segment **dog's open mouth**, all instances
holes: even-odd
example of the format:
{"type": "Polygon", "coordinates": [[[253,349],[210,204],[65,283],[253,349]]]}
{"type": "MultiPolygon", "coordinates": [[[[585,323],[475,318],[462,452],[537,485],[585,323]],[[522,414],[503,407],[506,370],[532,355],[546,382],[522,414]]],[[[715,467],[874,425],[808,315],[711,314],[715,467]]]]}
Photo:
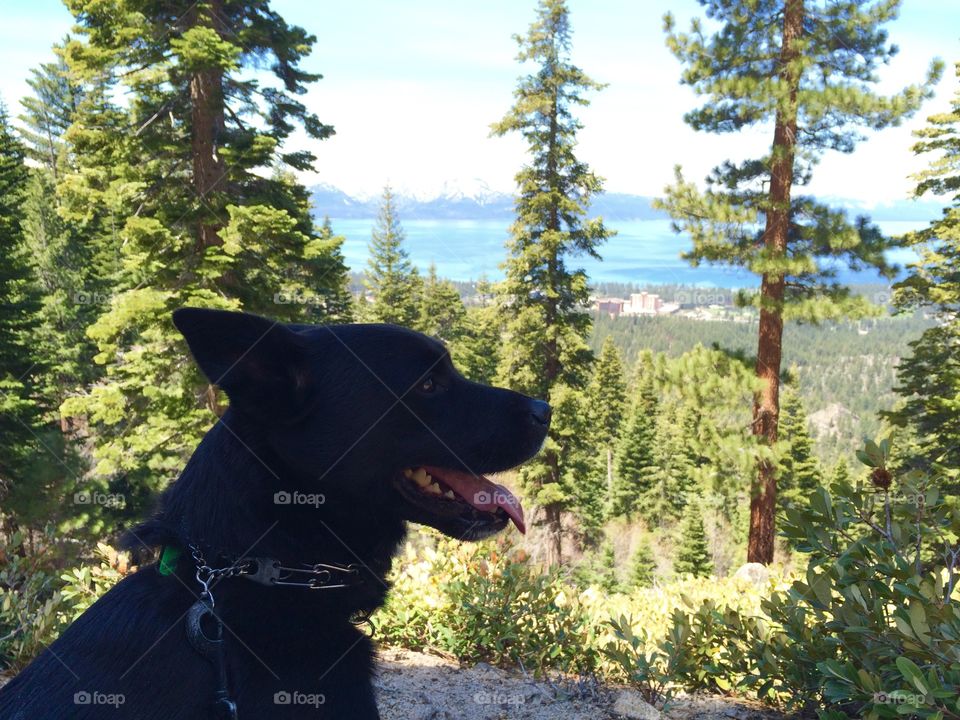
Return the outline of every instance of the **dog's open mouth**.
{"type": "Polygon", "coordinates": [[[429,466],[406,468],[397,484],[404,498],[421,509],[435,515],[456,518],[478,530],[496,532],[506,525],[508,517],[521,533],[526,533],[522,507],[518,499],[505,487],[493,482],[484,476],[458,470],[429,466]]]}

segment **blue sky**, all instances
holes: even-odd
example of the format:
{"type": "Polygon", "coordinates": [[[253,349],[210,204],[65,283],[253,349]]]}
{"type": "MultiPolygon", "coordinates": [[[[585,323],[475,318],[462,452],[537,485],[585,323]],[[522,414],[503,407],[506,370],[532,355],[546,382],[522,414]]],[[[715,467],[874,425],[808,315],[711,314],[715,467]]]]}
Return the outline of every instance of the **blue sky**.
{"type": "MultiPolygon", "coordinates": [[[[309,146],[318,157],[317,173],[302,178],[306,183],[327,182],[356,193],[374,194],[386,181],[403,190],[431,195],[447,181],[468,187],[481,183],[500,190],[511,190],[513,175],[524,161],[524,146],[518,138],[488,138],[489,126],[508,108],[520,68],[513,59],[517,48],[511,36],[525,30],[533,15],[534,1],[354,0],[350,2],[274,0],[272,5],[290,22],[302,25],[318,37],[317,46],[304,66],[325,76],[306,96],[307,105],[338,130],[335,138],[316,144],[296,137],[293,144],[309,146]]],[[[680,66],[664,47],[661,17],[671,9],[683,26],[700,8],[694,0],[569,0],[574,30],[574,60],[596,79],[609,84],[580,115],[586,127],[580,137],[580,153],[607,182],[608,190],[656,195],[671,178],[674,164],[682,164],[688,177],[700,179],[719,160],[758,153],[770,143],[763,130],[731,138],[695,133],[682,124],[682,114],[697,102],[689,90],[678,85],[680,66]]],[[[946,60],[949,67],[933,101],[904,126],[875,134],[851,156],[829,155],[819,167],[811,191],[850,198],[872,205],[905,198],[912,184],[907,176],[924,165],[910,154],[911,129],[921,126],[926,115],[944,110],[957,86],[952,63],[960,58],[960,3],[955,0],[905,0],[900,18],[888,28],[901,53],[882,74],[885,90],[920,79],[934,55],[946,60]]],[[[59,0],[6,1],[3,6],[5,22],[0,29],[0,93],[15,115],[30,68],[49,58],[49,46],[69,30],[73,22],[59,0]]]]}

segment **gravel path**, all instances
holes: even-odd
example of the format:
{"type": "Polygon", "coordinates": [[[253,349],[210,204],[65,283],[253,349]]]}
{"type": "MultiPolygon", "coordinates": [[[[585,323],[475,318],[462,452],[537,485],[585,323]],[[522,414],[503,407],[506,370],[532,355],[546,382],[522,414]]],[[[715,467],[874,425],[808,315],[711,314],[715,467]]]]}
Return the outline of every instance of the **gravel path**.
{"type": "MultiPolygon", "coordinates": [[[[379,674],[375,683],[382,720],[622,720],[784,720],[785,716],[748,702],[715,697],[697,698],[689,697],[677,698],[662,715],[645,703],[635,691],[594,685],[566,685],[532,680],[519,672],[510,672],[481,663],[471,667],[462,666],[454,660],[427,654],[399,649],[386,648],[380,651],[379,674]]],[[[0,686],[10,679],[0,674],[0,686]]]]}
{"type": "Polygon", "coordinates": [[[380,651],[380,673],[375,683],[382,720],[610,720],[629,718],[676,720],[775,720],[783,716],[751,703],[723,698],[699,698],[687,697],[675,699],[662,715],[641,700],[639,694],[631,690],[583,685],[562,687],[548,682],[536,682],[522,674],[491,667],[483,663],[468,668],[450,659],[399,649],[387,648],[380,651]]]}

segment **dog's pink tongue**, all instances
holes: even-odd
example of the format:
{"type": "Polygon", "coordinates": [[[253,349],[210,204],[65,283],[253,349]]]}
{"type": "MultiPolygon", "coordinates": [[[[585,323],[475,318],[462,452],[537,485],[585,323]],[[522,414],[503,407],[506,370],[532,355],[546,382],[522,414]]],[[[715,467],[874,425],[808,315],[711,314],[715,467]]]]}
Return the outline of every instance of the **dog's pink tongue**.
{"type": "Polygon", "coordinates": [[[451,469],[424,466],[427,473],[440,479],[458,495],[476,509],[487,512],[494,512],[499,506],[509,516],[519,531],[525,534],[525,525],[521,502],[504,486],[494,483],[485,477],[451,469]]]}

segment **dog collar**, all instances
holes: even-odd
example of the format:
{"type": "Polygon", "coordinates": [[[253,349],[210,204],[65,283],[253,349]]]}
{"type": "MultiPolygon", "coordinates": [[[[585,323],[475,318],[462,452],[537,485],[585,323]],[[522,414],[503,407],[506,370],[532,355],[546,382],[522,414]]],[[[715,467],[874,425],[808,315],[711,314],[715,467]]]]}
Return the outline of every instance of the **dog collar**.
{"type": "MultiPolygon", "coordinates": [[[[289,566],[274,558],[244,556],[221,568],[213,568],[208,565],[198,546],[191,543],[190,549],[196,564],[198,579],[208,584],[227,577],[241,577],[265,586],[295,587],[312,590],[349,588],[362,584],[364,580],[360,574],[360,566],[356,564],[342,565],[330,563],[304,563],[299,566],[289,566]]],[[[167,545],[162,548],[157,571],[163,576],[170,576],[175,570],[184,549],[176,545],[167,545]]]]}

